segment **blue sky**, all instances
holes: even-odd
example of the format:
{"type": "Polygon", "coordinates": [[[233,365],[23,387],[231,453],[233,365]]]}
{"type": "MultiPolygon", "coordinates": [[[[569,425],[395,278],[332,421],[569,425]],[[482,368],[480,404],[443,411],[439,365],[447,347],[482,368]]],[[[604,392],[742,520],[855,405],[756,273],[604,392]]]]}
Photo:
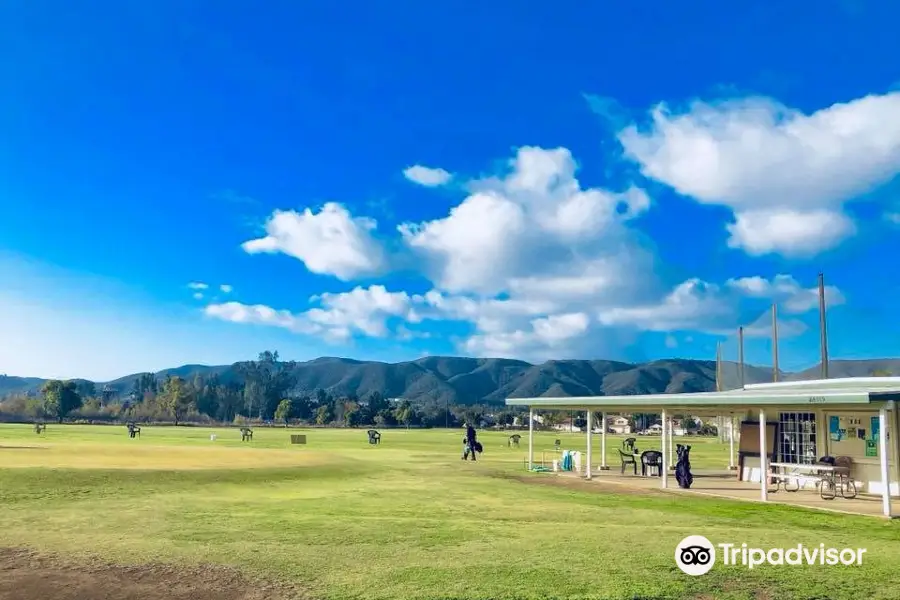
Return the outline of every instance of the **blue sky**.
{"type": "MultiPolygon", "coordinates": [[[[745,9],[721,2],[590,3],[334,2],[312,6],[276,1],[255,8],[244,2],[149,2],[12,0],[0,5],[0,344],[0,374],[105,378],[188,363],[227,363],[273,348],[298,361],[328,354],[396,362],[428,354],[641,360],[666,356],[713,358],[717,339],[732,347],[735,327],[752,324],[775,301],[782,317],[782,367],[807,367],[818,357],[814,287],[820,269],[829,283],[831,352],[836,357],[894,356],[900,327],[891,316],[898,285],[892,276],[900,231],[900,71],[888,57],[900,55],[896,3],[838,1],[759,3],[745,9]]],[[[765,338],[748,339],[748,357],[758,363],[769,360],[765,338]]]]}

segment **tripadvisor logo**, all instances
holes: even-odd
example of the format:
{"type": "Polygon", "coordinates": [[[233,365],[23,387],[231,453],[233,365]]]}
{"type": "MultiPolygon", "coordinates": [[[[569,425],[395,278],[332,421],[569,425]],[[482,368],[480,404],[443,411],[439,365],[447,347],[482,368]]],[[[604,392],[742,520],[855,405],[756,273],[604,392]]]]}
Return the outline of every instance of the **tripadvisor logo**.
{"type": "Polygon", "coordinates": [[[708,573],[716,562],[718,547],[722,564],[729,566],[743,566],[750,569],[763,565],[821,565],[826,566],[847,565],[861,565],[866,549],[856,548],[835,549],[821,544],[817,546],[805,546],[801,544],[788,548],[774,548],[766,549],[750,547],[746,544],[720,543],[715,545],[703,536],[692,535],[681,541],[675,549],[675,563],[686,574],[696,576],[708,573]]]}

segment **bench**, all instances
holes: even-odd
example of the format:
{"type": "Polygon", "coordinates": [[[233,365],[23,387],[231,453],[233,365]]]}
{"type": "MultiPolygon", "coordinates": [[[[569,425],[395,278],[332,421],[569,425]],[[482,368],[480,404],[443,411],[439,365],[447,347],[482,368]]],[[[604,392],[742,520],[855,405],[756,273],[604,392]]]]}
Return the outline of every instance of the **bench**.
{"type": "Polygon", "coordinates": [[[846,499],[851,499],[856,497],[858,493],[855,482],[851,476],[851,468],[852,460],[848,457],[837,457],[834,464],[820,462],[809,464],[777,463],[770,463],[767,475],[769,481],[775,480],[775,490],[768,490],[772,493],[776,493],[780,488],[787,492],[797,492],[802,488],[801,481],[814,481],[822,498],[826,500],[832,500],[839,494],[846,499]]]}
{"type": "Polygon", "coordinates": [[[515,434],[508,437],[508,447],[519,447],[520,442],[521,438],[521,435],[517,434],[515,434]]]}
{"type": "Polygon", "coordinates": [[[140,437],[141,428],[134,423],[128,423],[127,425],[128,433],[130,438],[140,437]]]}
{"type": "Polygon", "coordinates": [[[252,429],[247,427],[243,427],[240,429],[242,437],[242,441],[252,441],[253,433],[252,429]]]}

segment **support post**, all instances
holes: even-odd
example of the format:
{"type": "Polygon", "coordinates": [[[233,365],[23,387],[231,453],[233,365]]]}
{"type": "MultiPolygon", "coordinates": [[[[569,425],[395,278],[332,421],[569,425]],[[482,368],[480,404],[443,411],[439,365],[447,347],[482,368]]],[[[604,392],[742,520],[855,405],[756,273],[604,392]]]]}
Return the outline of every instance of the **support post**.
{"type": "Polygon", "coordinates": [[[742,390],[745,385],[744,360],[744,337],[743,326],[738,328],[739,360],[739,382],[742,390]]]}
{"type": "Polygon", "coordinates": [[[674,419],[670,416],[668,424],[668,431],[667,440],[668,444],[669,464],[670,469],[675,469],[674,446],[674,419]]]}
{"type": "Polygon", "coordinates": [[[728,421],[729,451],[729,470],[736,470],[734,451],[735,450],[734,429],[734,414],[729,415],[728,421]]]}
{"type": "Polygon", "coordinates": [[[666,489],[668,485],[668,473],[669,465],[668,454],[666,450],[666,436],[667,412],[663,408],[661,416],[661,423],[662,427],[661,434],[662,474],[662,481],[661,485],[663,489],[666,489]]]}
{"type": "Polygon", "coordinates": [[[879,411],[879,438],[878,442],[879,448],[880,468],[882,483],[882,495],[883,515],[889,518],[892,516],[892,512],[890,490],[890,481],[888,465],[888,447],[887,445],[888,429],[887,409],[883,406],[879,411]]]}
{"type": "Polygon", "coordinates": [[[590,480],[592,477],[592,430],[593,426],[592,419],[592,411],[588,408],[586,418],[587,439],[586,454],[586,462],[585,473],[586,479],[590,480]]]}
{"type": "Polygon", "coordinates": [[[766,416],[764,408],[759,410],[759,430],[760,452],[760,480],[761,500],[766,502],[768,497],[768,460],[766,428],[766,416]]]}
{"type": "Polygon", "coordinates": [[[529,471],[533,470],[534,456],[534,410],[530,408],[529,411],[529,434],[528,467],[529,471]]]}
{"type": "Polygon", "coordinates": [[[604,410],[602,414],[601,432],[601,463],[600,470],[609,470],[607,463],[606,447],[607,443],[607,414],[604,410]]]}

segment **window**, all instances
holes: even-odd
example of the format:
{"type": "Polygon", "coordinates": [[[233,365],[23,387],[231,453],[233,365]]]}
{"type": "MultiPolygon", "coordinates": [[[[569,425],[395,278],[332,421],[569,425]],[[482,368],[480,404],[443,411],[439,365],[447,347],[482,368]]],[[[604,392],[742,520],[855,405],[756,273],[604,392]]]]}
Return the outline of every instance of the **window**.
{"type": "Polygon", "coordinates": [[[782,462],[798,464],[810,464],[816,462],[817,458],[816,439],[816,417],[814,413],[779,413],[780,458],[782,462]]]}

